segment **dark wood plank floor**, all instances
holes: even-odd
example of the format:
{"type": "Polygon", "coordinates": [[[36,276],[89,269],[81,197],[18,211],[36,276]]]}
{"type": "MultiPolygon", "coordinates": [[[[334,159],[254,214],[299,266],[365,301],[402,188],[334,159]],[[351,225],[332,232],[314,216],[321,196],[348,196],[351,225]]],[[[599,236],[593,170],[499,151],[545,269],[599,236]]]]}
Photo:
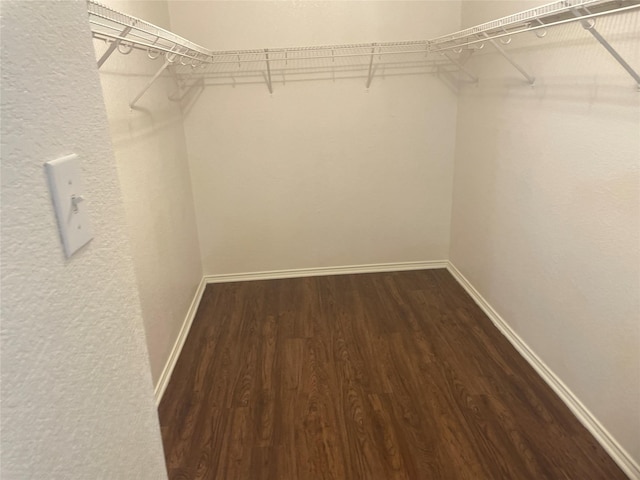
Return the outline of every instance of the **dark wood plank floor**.
{"type": "Polygon", "coordinates": [[[171,479],[295,479],[475,479],[626,479],[617,466],[445,270],[321,277],[208,285],[200,308],[159,410],[168,471],[171,479]]]}

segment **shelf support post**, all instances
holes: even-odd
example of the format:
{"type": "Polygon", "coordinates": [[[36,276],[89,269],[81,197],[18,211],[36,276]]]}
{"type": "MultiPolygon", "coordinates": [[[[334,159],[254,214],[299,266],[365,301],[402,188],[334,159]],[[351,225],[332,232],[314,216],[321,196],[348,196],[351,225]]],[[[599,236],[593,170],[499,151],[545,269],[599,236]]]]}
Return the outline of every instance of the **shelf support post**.
{"type": "MultiPolygon", "coordinates": [[[[120,44],[123,38],[118,38],[117,40],[113,41],[105,52],[96,63],[99,70],[104,63],[111,55],[120,44]]],[[[119,35],[119,37],[125,37],[129,33],[133,26],[126,26],[119,35]]]]}
{"type": "Polygon", "coordinates": [[[515,68],[523,75],[530,85],[534,85],[535,81],[535,77],[530,75],[526,70],[513,60],[513,58],[496,42],[492,39],[484,32],[481,33],[503,57],[515,68]]]}
{"type": "MultiPolygon", "coordinates": [[[[585,30],[589,32],[614,58],[631,76],[636,82],[638,90],[640,90],[640,76],[622,57],[604,38],[595,28],[595,19],[593,24],[588,21],[589,20],[584,19],[580,21],[580,22],[585,30]]],[[[572,8],[571,11],[575,17],[582,17],[583,15],[576,8],[572,8]]]]}
{"type": "Polygon", "coordinates": [[[273,94],[273,92],[271,74],[270,64],[269,53],[268,49],[264,49],[265,55],[266,64],[267,72],[267,84],[270,94],[273,94]]]}
{"type": "Polygon", "coordinates": [[[479,80],[479,78],[473,74],[457,60],[451,56],[446,51],[442,53],[451,63],[455,65],[472,80],[473,83],[477,83],[479,80]]]}
{"type": "Polygon", "coordinates": [[[143,88],[134,98],[129,104],[130,108],[134,109],[137,102],[167,68],[171,63],[167,58],[163,65],[143,88]]]}
{"type": "Polygon", "coordinates": [[[368,73],[368,77],[366,85],[367,90],[370,86],[372,81],[373,75],[373,64],[376,45],[376,43],[373,43],[371,53],[369,66],[368,73]]]}

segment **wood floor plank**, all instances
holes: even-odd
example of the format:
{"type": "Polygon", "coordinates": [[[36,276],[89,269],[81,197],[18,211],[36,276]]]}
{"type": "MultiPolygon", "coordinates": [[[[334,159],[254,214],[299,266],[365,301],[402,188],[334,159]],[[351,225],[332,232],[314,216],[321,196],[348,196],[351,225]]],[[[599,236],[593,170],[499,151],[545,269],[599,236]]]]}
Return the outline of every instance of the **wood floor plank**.
{"type": "Polygon", "coordinates": [[[617,480],[625,475],[445,269],[421,271],[318,277],[208,285],[190,332],[158,411],[170,479],[267,479],[289,480],[341,479],[366,480],[400,479],[539,480],[544,479],[617,480]]]}

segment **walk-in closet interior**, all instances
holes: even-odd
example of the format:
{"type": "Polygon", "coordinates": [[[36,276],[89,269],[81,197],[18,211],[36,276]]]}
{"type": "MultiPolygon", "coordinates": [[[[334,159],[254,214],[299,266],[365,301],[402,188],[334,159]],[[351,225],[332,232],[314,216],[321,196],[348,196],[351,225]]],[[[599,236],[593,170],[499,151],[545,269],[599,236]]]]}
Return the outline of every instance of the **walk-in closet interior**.
{"type": "Polygon", "coordinates": [[[9,478],[437,479],[587,479],[640,478],[640,0],[261,1],[117,0],[58,2],[8,0],[2,4],[2,473],[9,478]],[[87,212],[93,239],[72,255],[64,254],[45,163],[75,152],[84,181],[83,191],[73,191],[71,212],[87,212]]]}

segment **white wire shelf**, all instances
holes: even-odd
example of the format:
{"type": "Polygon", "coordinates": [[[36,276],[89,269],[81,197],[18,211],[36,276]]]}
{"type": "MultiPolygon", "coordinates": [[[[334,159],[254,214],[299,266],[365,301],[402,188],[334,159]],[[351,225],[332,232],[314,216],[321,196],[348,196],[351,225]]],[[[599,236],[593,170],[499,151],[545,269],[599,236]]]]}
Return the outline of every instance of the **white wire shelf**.
{"type": "Polygon", "coordinates": [[[266,69],[268,86],[271,92],[271,68],[276,66],[280,69],[298,66],[302,60],[341,59],[359,59],[369,64],[368,87],[371,81],[374,58],[392,55],[428,55],[432,53],[440,53],[463,71],[462,65],[450,53],[460,54],[464,49],[471,50],[481,48],[488,42],[496,48],[532,85],[535,79],[514,62],[495,40],[505,45],[510,41],[511,36],[533,31],[539,37],[546,35],[546,28],[578,21],[595,36],[632,76],[640,87],[640,77],[594,29],[594,19],[601,16],[625,12],[640,8],[640,0],[559,0],[450,34],[431,39],[409,41],[287,47],[224,51],[211,50],[143,20],[120,12],[93,0],[87,0],[89,19],[93,37],[106,41],[109,46],[98,62],[99,68],[116,49],[125,55],[133,50],[144,50],[152,60],[163,56],[164,64],[154,80],[171,64],[195,67],[211,65],[228,66],[247,64],[259,64],[266,69]]]}
{"type": "Polygon", "coordinates": [[[330,45],[224,51],[213,51],[141,19],[122,13],[93,0],[87,0],[89,19],[94,37],[105,40],[120,41],[119,47],[122,52],[132,48],[147,50],[153,58],[161,52],[182,61],[182,65],[206,63],[239,63],[264,62],[267,51],[270,62],[324,58],[370,56],[373,47],[376,55],[442,52],[493,39],[546,28],[552,26],[581,20],[574,17],[558,19],[559,14],[570,13],[572,9],[586,7],[607,7],[603,10],[585,15],[585,19],[633,9],[640,7],[640,0],[560,0],[430,40],[330,45]]]}

